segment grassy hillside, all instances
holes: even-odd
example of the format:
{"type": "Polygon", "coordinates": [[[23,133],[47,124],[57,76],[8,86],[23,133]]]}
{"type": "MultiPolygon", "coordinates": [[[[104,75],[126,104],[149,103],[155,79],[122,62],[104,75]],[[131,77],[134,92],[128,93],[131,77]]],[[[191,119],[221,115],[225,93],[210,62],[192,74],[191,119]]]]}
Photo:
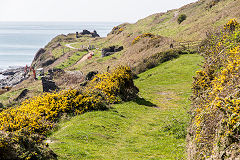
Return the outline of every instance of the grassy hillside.
{"type": "Polygon", "coordinates": [[[184,6],[179,9],[171,10],[165,13],[161,13],[155,14],[141,20],[134,24],[127,25],[126,30],[131,33],[138,32],[142,33],[147,32],[173,38],[175,40],[183,41],[188,40],[197,40],[202,39],[206,37],[206,32],[215,28],[221,26],[226,23],[229,19],[234,18],[240,19],[240,15],[239,11],[240,1],[236,0],[220,0],[218,3],[217,0],[200,0],[195,3],[192,3],[188,5],[184,6]],[[180,14],[184,14],[188,17],[180,24],[178,24],[177,20],[180,14]]]}
{"type": "Polygon", "coordinates": [[[167,62],[157,67],[140,74],[138,79],[135,80],[136,87],[139,87],[141,97],[133,101],[120,104],[112,105],[110,110],[104,111],[99,111],[86,113],[61,122],[57,131],[52,133],[50,137],[51,142],[50,146],[60,159],[185,159],[185,143],[186,127],[189,120],[187,113],[190,103],[188,99],[191,93],[191,89],[192,77],[199,68],[197,65],[201,62],[202,58],[198,55],[182,55],[180,58],[167,62]]]}
{"type": "Polygon", "coordinates": [[[115,27],[113,29],[106,38],[93,38],[89,36],[83,36],[77,39],[73,33],[66,36],[61,35],[53,39],[45,48],[45,52],[34,61],[33,64],[36,68],[42,67],[46,70],[53,68],[59,68],[67,70],[80,70],[85,74],[91,71],[96,70],[104,73],[109,65],[112,68],[120,64],[128,65],[134,68],[138,67],[140,62],[161,52],[169,50],[171,44],[173,44],[174,48],[189,49],[187,45],[179,45],[179,42],[194,41],[200,41],[204,39],[208,33],[215,28],[218,28],[224,24],[230,19],[233,18],[240,19],[240,14],[239,10],[240,2],[239,0],[200,0],[177,9],[171,10],[165,13],[157,13],[140,20],[133,24],[126,23],[115,27]],[[123,46],[123,50],[107,57],[101,57],[101,50],[106,47],[112,46],[114,45],[123,46]],[[89,45],[94,45],[97,49],[93,49],[94,55],[92,59],[81,61],[84,55],[86,55],[85,51],[82,47],[86,47],[89,45]],[[181,14],[186,14],[186,20],[179,24],[178,19],[181,14]],[[43,65],[50,61],[54,62],[46,66],[43,65]],[[151,33],[151,36],[143,36],[147,33],[151,33]],[[73,48],[66,47],[70,44],[73,48]],[[132,43],[136,40],[137,38],[137,43],[132,43]]]}

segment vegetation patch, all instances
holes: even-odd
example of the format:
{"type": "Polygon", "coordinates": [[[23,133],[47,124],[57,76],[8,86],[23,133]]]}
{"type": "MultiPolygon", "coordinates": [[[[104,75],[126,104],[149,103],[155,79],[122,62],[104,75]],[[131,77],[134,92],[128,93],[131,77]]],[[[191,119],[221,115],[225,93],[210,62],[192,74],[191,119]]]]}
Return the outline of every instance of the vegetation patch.
{"type": "Polygon", "coordinates": [[[54,143],[50,143],[50,148],[57,154],[59,159],[87,159],[91,160],[108,159],[165,159],[186,159],[186,142],[185,144],[186,129],[189,119],[187,112],[190,105],[189,97],[191,94],[191,89],[192,77],[199,68],[197,65],[203,58],[196,54],[181,55],[179,58],[164,63],[143,73],[139,74],[139,78],[134,80],[134,84],[140,89],[139,97],[131,101],[118,104],[113,104],[109,110],[103,111],[88,112],[82,115],[75,116],[68,121],[62,121],[58,129],[49,138],[54,143]]]}
{"type": "Polygon", "coordinates": [[[190,133],[191,137],[191,145],[189,151],[189,155],[194,159],[205,159],[209,158],[216,159],[237,159],[240,157],[239,152],[239,134],[240,130],[239,126],[240,122],[240,108],[239,110],[240,103],[239,98],[240,92],[239,88],[240,76],[240,45],[239,47],[240,26],[234,18],[226,24],[221,32],[211,35],[205,42],[202,48],[203,50],[203,55],[206,60],[201,71],[198,71],[193,84],[193,90],[192,103],[193,101],[192,116],[193,116],[190,133]]]}
{"type": "Polygon", "coordinates": [[[185,14],[181,14],[181,16],[180,14],[177,20],[180,25],[185,19],[186,21],[187,16],[185,14]]]}
{"type": "Polygon", "coordinates": [[[150,33],[144,33],[138,36],[132,41],[132,45],[136,43],[140,40],[146,37],[151,38],[153,38],[151,39],[158,37],[150,33]]]}
{"type": "Polygon", "coordinates": [[[71,66],[78,62],[87,52],[76,52],[71,56],[66,59],[68,60],[66,60],[60,64],[56,66],[56,68],[63,69],[71,66]]]}
{"type": "Polygon", "coordinates": [[[110,73],[102,74],[97,75],[84,90],[80,91],[73,89],[56,93],[47,93],[37,97],[32,98],[23,102],[21,106],[16,107],[3,110],[0,114],[0,128],[1,132],[0,147],[0,151],[6,151],[11,150],[7,153],[5,152],[0,154],[1,159],[5,157],[8,153],[11,159],[36,159],[35,153],[38,153],[38,156],[44,158],[45,152],[39,152],[28,146],[30,145],[39,146],[34,149],[38,149],[43,145],[42,141],[49,131],[51,129],[55,126],[63,114],[80,114],[92,110],[101,110],[106,109],[108,104],[113,103],[120,102],[122,98],[126,99],[137,93],[132,91],[131,88],[135,88],[133,82],[130,68],[121,66],[110,73]],[[28,139],[30,144],[26,145],[27,143],[28,139]],[[9,136],[11,138],[5,138],[9,136]],[[42,156],[41,153],[44,153],[42,156]]]}

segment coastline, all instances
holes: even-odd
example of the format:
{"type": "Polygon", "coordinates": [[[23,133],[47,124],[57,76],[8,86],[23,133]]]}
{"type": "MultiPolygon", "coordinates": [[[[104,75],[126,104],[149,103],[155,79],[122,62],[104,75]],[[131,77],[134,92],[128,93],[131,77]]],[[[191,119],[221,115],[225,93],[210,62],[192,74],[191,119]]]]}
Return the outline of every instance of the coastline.
{"type": "Polygon", "coordinates": [[[24,70],[25,70],[24,67],[19,67],[17,68],[12,68],[1,71],[0,72],[0,86],[1,88],[6,87],[12,87],[20,83],[25,79],[27,78],[27,77],[24,70]]]}

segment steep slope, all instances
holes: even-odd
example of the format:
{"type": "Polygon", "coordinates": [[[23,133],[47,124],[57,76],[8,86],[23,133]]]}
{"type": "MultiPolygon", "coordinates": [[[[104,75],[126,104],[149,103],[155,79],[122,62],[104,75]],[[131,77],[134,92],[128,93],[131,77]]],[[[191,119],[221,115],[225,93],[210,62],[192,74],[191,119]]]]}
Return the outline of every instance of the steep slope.
{"type": "Polygon", "coordinates": [[[240,133],[240,99],[239,101],[240,93],[240,45],[240,24],[235,20],[230,20],[224,27],[220,33],[218,32],[210,36],[205,42],[202,53],[205,60],[202,70],[198,71],[192,86],[193,90],[191,115],[192,116],[188,139],[189,139],[189,159],[223,159],[225,160],[240,159],[240,133]]]}
{"type": "Polygon", "coordinates": [[[202,39],[206,37],[206,32],[213,29],[214,27],[218,27],[226,23],[229,19],[234,18],[240,19],[240,10],[239,12],[240,0],[200,0],[195,3],[192,3],[188,5],[184,6],[179,9],[171,10],[166,13],[161,13],[155,14],[141,20],[134,24],[130,24],[126,26],[126,30],[131,33],[138,32],[142,33],[147,32],[167,37],[170,37],[176,40],[182,41],[191,40],[197,40],[202,39]],[[180,24],[178,24],[177,20],[180,14],[184,14],[188,17],[180,24]]]}

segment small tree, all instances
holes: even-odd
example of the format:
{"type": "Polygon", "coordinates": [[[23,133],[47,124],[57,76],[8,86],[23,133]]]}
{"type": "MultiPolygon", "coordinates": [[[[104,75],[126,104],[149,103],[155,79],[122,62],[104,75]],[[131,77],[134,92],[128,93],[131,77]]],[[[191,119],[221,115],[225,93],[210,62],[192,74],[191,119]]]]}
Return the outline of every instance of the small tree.
{"type": "Polygon", "coordinates": [[[185,14],[181,14],[178,18],[178,20],[177,20],[180,25],[185,19],[186,21],[187,16],[185,14]]]}

